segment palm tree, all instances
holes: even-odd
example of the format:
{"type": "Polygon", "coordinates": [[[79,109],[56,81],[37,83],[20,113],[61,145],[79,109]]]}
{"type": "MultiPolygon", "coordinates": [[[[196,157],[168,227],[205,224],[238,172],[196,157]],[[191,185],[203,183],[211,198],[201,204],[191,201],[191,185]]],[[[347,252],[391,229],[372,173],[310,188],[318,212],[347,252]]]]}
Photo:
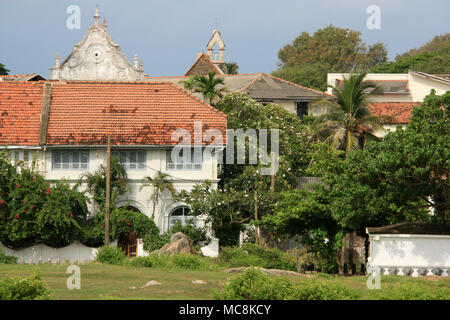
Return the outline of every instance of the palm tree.
{"type": "Polygon", "coordinates": [[[195,76],[190,76],[187,80],[183,80],[179,82],[179,83],[183,85],[184,89],[192,93],[195,89],[197,84],[198,75],[193,75],[195,76]]]}
{"type": "Polygon", "coordinates": [[[153,192],[150,197],[153,207],[152,220],[154,217],[156,205],[159,201],[163,194],[166,189],[170,191],[172,198],[176,192],[174,188],[172,183],[168,179],[169,175],[162,173],[159,170],[154,178],[152,178],[149,176],[144,177],[140,190],[141,190],[145,187],[150,186],[153,188],[153,192]]]}
{"type": "Polygon", "coordinates": [[[238,70],[239,68],[237,63],[235,62],[228,62],[230,63],[225,63],[225,66],[226,74],[238,74],[238,70]]]}
{"type": "Polygon", "coordinates": [[[201,93],[206,100],[207,98],[212,106],[216,100],[221,98],[226,91],[226,87],[216,88],[220,85],[224,85],[224,79],[215,77],[216,73],[211,71],[207,76],[201,75],[203,76],[197,76],[194,92],[201,93]]]}
{"type": "Polygon", "coordinates": [[[316,137],[320,137],[330,144],[330,148],[344,150],[346,155],[349,151],[363,148],[367,141],[371,139],[379,139],[373,134],[379,130],[383,131],[383,123],[392,118],[388,116],[374,116],[368,106],[373,95],[382,93],[382,88],[371,82],[363,81],[367,73],[361,74],[353,74],[348,78],[343,80],[340,86],[333,87],[337,99],[334,101],[323,99],[318,100],[312,103],[312,107],[317,106],[322,109],[323,114],[317,117],[313,123],[312,128],[316,137]]]}
{"type": "MultiPolygon", "coordinates": [[[[106,166],[102,165],[93,173],[86,173],[81,176],[76,186],[80,186],[82,183],[86,183],[87,188],[86,191],[92,195],[94,200],[98,205],[100,209],[104,208],[106,201],[106,166]]],[[[116,197],[116,196],[121,195],[128,191],[127,178],[127,173],[125,168],[119,161],[118,157],[112,157],[111,162],[110,171],[111,175],[110,179],[111,185],[111,204],[116,197]]]]}

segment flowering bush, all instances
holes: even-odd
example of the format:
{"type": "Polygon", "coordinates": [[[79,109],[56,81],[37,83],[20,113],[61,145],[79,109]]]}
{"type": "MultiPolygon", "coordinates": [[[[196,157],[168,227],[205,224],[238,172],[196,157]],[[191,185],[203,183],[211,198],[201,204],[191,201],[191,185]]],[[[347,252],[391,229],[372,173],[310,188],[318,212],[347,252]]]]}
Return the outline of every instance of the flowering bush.
{"type": "Polygon", "coordinates": [[[87,199],[84,195],[71,189],[65,181],[56,182],[53,187],[40,175],[32,169],[18,165],[18,167],[12,165],[3,151],[0,156],[0,240],[6,245],[12,247],[23,247],[35,243],[42,242],[53,247],[61,247],[69,244],[78,237],[81,230],[80,224],[85,218],[88,212],[86,203],[87,199]]]}

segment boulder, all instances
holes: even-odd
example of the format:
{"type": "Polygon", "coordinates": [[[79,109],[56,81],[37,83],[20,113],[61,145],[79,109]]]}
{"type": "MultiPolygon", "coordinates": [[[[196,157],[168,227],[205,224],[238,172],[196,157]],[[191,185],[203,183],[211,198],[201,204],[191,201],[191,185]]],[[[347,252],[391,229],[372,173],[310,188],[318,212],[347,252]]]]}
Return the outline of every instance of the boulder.
{"type": "Polygon", "coordinates": [[[173,234],[171,238],[171,241],[162,247],[159,251],[159,253],[166,254],[174,254],[178,253],[191,254],[195,254],[196,252],[193,245],[193,241],[188,237],[182,233],[180,232],[176,232],[178,233],[173,234]]]}

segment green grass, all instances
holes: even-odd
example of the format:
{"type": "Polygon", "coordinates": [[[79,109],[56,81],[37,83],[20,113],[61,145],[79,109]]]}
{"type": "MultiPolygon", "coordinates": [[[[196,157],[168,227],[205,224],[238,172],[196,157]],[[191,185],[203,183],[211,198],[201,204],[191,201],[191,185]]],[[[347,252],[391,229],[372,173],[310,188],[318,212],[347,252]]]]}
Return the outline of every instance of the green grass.
{"type": "MultiPolygon", "coordinates": [[[[0,278],[8,276],[29,276],[35,271],[39,271],[42,275],[42,279],[49,287],[55,299],[159,299],[182,300],[199,299],[214,299],[214,291],[220,290],[220,288],[233,276],[216,270],[205,271],[153,268],[138,268],[130,266],[120,266],[91,263],[86,265],[80,265],[81,273],[81,290],[69,290],[66,286],[67,279],[70,275],[66,273],[67,266],[60,266],[44,264],[40,265],[24,265],[18,264],[12,265],[0,264],[0,278]],[[161,285],[140,288],[150,280],[157,280],[161,285]],[[204,280],[208,284],[198,285],[192,284],[192,280],[204,280]],[[135,290],[128,289],[136,286],[135,290]]],[[[450,278],[435,278],[431,279],[391,276],[381,276],[381,288],[403,284],[411,284],[420,286],[424,288],[433,290],[441,289],[450,290],[450,278]]],[[[319,281],[339,283],[360,292],[362,300],[369,298],[370,292],[366,286],[367,277],[363,276],[344,277],[340,276],[323,276],[319,274],[314,277],[319,281]]],[[[291,277],[291,281],[304,281],[304,278],[291,277]]]]}

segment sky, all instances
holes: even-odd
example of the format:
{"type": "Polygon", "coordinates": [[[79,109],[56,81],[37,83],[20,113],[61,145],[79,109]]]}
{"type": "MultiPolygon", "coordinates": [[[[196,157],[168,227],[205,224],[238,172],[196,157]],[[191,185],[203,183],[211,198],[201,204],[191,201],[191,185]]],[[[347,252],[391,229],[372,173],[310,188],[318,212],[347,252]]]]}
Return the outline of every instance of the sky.
{"type": "Polygon", "coordinates": [[[450,0],[367,0],[317,0],[313,1],[287,0],[121,0],[0,0],[0,61],[10,70],[10,74],[38,73],[47,78],[50,68],[54,66],[56,53],[60,54],[62,62],[73,49],[73,45],[81,41],[89,28],[94,22],[93,16],[97,2],[102,21],[105,17],[108,25],[108,32],[114,42],[120,45],[123,52],[132,63],[135,52],[143,62],[145,73],[151,76],[168,76],[183,75],[195,61],[197,53],[204,52],[213,30],[216,26],[220,29],[226,46],[225,61],[238,63],[240,73],[270,73],[278,68],[278,50],[288,44],[304,31],[313,34],[316,30],[331,25],[360,31],[362,39],[369,45],[379,41],[386,43],[391,61],[398,54],[420,46],[440,34],[450,32],[450,0]],[[71,15],[66,9],[73,4],[80,8],[80,29],[69,29],[66,24],[71,15]],[[366,10],[371,5],[378,6],[380,14],[380,29],[368,29],[367,21],[373,13],[366,10]]]}

